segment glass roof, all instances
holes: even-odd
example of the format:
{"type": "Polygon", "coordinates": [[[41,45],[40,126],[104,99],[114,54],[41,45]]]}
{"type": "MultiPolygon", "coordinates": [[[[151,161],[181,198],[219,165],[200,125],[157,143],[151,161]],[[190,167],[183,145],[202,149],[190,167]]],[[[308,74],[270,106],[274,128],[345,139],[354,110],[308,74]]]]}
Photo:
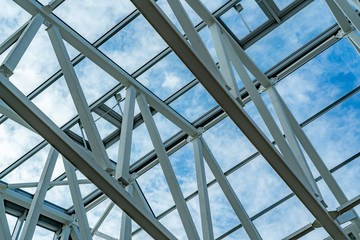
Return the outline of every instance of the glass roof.
{"type": "MultiPolygon", "coordinates": [[[[127,179],[121,186],[138,200],[138,204],[156,219],[178,239],[191,239],[181,209],[188,208],[195,229],[200,239],[205,239],[202,205],[208,205],[214,239],[252,239],[228,200],[228,193],[237,199],[262,239],[283,239],[316,220],[302,199],[275,170],[269,161],[232,119],[231,115],[212,92],[206,91],[206,83],[212,79],[197,79],[198,73],[190,68],[174,46],[172,50],[161,33],[171,34],[164,28],[156,29],[141,8],[137,10],[132,1],[97,1],[63,0],[43,1],[29,0],[19,1],[1,0],[0,17],[0,69],[1,79],[6,78],[24,95],[67,135],[71,145],[89,157],[89,161],[99,161],[99,150],[114,169],[105,173],[115,178],[124,152],[128,152],[127,179]],[[29,43],[10,75],[4,74],[16,45],[27,44],[22,38],[33,21],[35,8],[45,20],[29,43]],[[204,152],[204,160],[197,160],[195,148],[197,139],[203,146],[207,144],[231,191],[226,193],[204,152]],[[50,40],[52,28],[57,28],[70,60],[59,61],[54,42],[50,40]],[[208,202],[202,198],[198,183],[201,170],[195,162],[202,161],[208,202]],[[133,116],[126,116],[131,99],[130,90],[135,88],[133,116]],[[139,99],[144,96],[146,109],[156,126],[151,126],[139,99]],[[122,151],[121,135],[130,144],[122,151]],[[64,64],[68,65],[73,78],[69,80],[64,64]],[[126,122],[130,124],[129,134],[125,135],[126,122]],[[161,144],[153,144],[158,133],[161,144]],[[184,128],[195,129],[193,136],[184,128]],[[175,182],[169,183],[169,177],[174,176],[175,182]],[[185,204],[179,208],[179,197],[185,204]]],[[[191,51],[205,67],[224,90],[256,125],[260,134],[273,143],[273,148],[319,202],[324,212],[340,209],[344,202],[339,203],[307,149],[311,148],[302,142],[296,131],[304,132],[349,201],[360,194],[359,184],[360,108],[359,35],[355,19],[349,17],[350,29],[345,32],[327,4],[339,1],[306,0],[231,0],[227,1],[193,0],[145,1],[156,5],[178,32],[191,51]],[[174,3],[181,3],[189,17],[192,29],[196,29],[199,45],[194,42],[189,30],[184,27],[184,17],[179,19],[171,7],[174,3]],[[275,88],[301,128],[297,131],[289,119],[283,120],[277,111],[286,109],[280,100],[274,101],[269,92],[275,88]],[[272,121],[277,124],[283,140],[299,163],[291,163],[273,128],[268,125],[272,121]],[[189,2],[198,3],[211,13],[212,25],[189,2]],[[288,124],[296,139],[293,145],[283,124],[288,124]],[[257,95],[253,95],[245,81],[246,75],[251,80],[257,95]],[[243,73],[239,74],[239,67],[231,56],[239,57],[243,73]],[[236,48],[244,50],[247,61],[242,60],[236,48]],[[259,75],[271,82],[268,87],[263,85],[259,75]],[[312,187],[312,183],[317,184],[320,194],[312,187]],[[251,69],[246,61],[255,64],[251,69]],[[304,179],[308,168],[311,174],[304,179]]],[[[78,186],[81,202],[93,239],[119,239],[124,213],[117,204],[106,212],[112,202],[82,168],[76,169],[77,184],[70,179],[63,150],[53,144],[52,139],[38,131],[34,123],[27,120],[26,113],[13,108],[0,90],[0,176],[7,219],[11,234],[20,234],[23,229],[17,230],[38,190],[50,156],[51,144],[59,153],[46,189],[45,205],[57,212],[54,216],[46,214],[46,209],[39,212],[40,216],[32,239],[60,239],[68,226],[72,234],[82,228],[71,188],[72,184],[78,186]],[[62,222],[59,216],[78,219],[76,225],[62,222]],[[28,203],[18,202],[6,194],[14,193],[20,199],[28,199],[28,203]]],[[[131,221],[132,239],[152,239],[139,222],[131,221]]],[[[299,239],[325,239],[330,235],[325,227],[315,228],[299,239]]],[[[335,222],[342,227],[353,226],[356,239],[360,239],[360,226],[357,214],[353,219],[335,222]]],[[[355,203],[353,213],[358,214],[359,208],[355,203]]],[[[349,13],[344,10],[341,17],[347,18],[349,13]]]]}

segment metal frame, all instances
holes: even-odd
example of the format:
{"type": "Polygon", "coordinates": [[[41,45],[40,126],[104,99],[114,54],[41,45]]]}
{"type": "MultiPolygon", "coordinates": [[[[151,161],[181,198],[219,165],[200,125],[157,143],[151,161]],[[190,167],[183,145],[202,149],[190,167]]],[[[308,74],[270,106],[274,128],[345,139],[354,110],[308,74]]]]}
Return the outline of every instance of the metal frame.
{"type": "MultiPolygon", "coordinates": [[[[94,234],[108,240],[114,238],[98,231],[115,204],[123,210],[120,239],[131,239],[131,218],[156,239],[175,239],[174,235],[161,225],[157,220],[177,208],[186,233],[189,239],[200,239],[186,202],[197,194],[184,198],[168,157],[191,141],[193,142],[203,236],[204,239],[214,239],[213,226],[207,190],[217,180],[250,239],[262,239],[252,221],[295,194],[314,216],[316,221],[294,232],[288,239],[296,239],[321,226],[335,239],[347,239],[348,228],[342,230],[338,223],[346,219],[359,227],[359,219],[353,208],[360,203],[357,197],[349,201],[301,128],[359,91],[359,86],[300,126],[273,85],[333,44],[340,38],[346,38],[360,54],[360,38],[356,31],[360,29],[360,18],[346,0],[325,0],[338,23],[333,26],[264,74],[243,51],[312,2],[297,0],[281,11],[272,0],[265,0],[256,2],[268,18],[264,24],[250,32],[244,39],[238,40],[221,19],[222,15],[237,4],[239,0],[231,0],[211,14],[200,1],[186,1],[204,21],[194,27],[183,5],[177,0],[167,0],[186,35],[180,34],[154,1],[131,0],[138,8],[93,44],[88,42],[53,14],[52,10],[60,6],[65,0],[54,0],[45,7],[33,0],[13,1],[30,13],[33,17],[0,45],[0,54],[13,47],[0,67],[0,113],[5,114],[0,119],[0,124],[9,118],[32,131],[41,135],[45,140],[0,173],[0,179],[7,175],[48,144],[53,146],[39,183],[2,184],[2,196],[0,210],[2,239],[11,239],[4,212],[19,216],[18,207],[24,209],[13,234],[14,239],[31,239],[37,223],[55,232],[53,239],[91,239],[94,234]],[[226,176],[261,153],[292,190],[292,194],[253,217],[249,217],[228,181],[226,176]],[[143,66],[130,75],[113,62],[97,48],[137,17],[141,12],[159,33],[169,46],[143,66]],[[26,98],[9,80],[22,56],[42,24],[46,24],[52,45],[62,68],[26,98]],[[259,151],[231,170],[223,172],[201,134],[222,120],[228,115],[259,151]],[[135,79],[171,52],[175,52],[196,78],[163,102],[135,79]],[[63,73],[79,115],[71,120],[60,129],[30,101],[63,75],[63,73]],[[175,203],[174,207],[155,217],[136,180],[139,176],[160,163],[175,203]],[[87,57],[120,83],[90,106],[87,103],[73,67],[87,57]],[[219,105],[194,122],[189,122],[168,105],[199,83],[206,88],[219,105]],[[155,149],[130,166],[132,131],[144,122],[155,149]],[[334,212],[328,212],[320,191],[306,161],[300,145],[304,148],[340,205],[334,212]],[[74,205],[71,209],[64,210],[44,201],[47,190],[58,185],[69,185],[74,205]],[[276,142],[271,143],[262,133],[244,111],[242,107],[252,99],[276,142]],[[180,132],[163,142],[153,118],[158,112],[180,128],[180,132]],[[88,226],[86,212],[107,198],[112,200],[92,230],[88,226]],[[90,112],[95,112],[118,129],[102,140],[90,112]],[[219,61],[217,66],[197,31],[209,26],[219,61]],[[125,110],[120,115],[104,103],[125,88],[126,89],[125,110]],[[50,179],[57,156],[57,151],[70,162],[64,161],[66,172],[50,183],[50,179]],[[259,90],[270,95],[286,139],[261,98],[259,90]],[[79,184],[93,183],[99,188],[83,199],[79,189],[79,184]],[[110,160],[105,149],[120,140],[117,162],[110,160]],[[215,181],[206,184],[203,156],[215,177],[215,181]],[[65,48],[64,40],[81,52],[71,61],[65,48]],[[24,192],[12,188],[38,187],[32,202],[24,192]],[[78,122],[86,133],[79,136],[69,129],[78,122]],[[77,180],[74,166],[90,180],[77,180]],[[246,87],[239,90],[235,78],[236,73],[246,87]],[[135,97],[141,112],[134,117],[135,97]],[[254,81],[248,76],[246,69],[255,77],[254,81]],[[352,218],[341,216],[353,212],[352,218]],[[273,143],[280,147],[280,153],[275,149],[273,143]],[[22,225],[25,218],[31,220],[22,225]]],[[[216,239],[221,239],[236,230],[231,230],[216,239]]]]}

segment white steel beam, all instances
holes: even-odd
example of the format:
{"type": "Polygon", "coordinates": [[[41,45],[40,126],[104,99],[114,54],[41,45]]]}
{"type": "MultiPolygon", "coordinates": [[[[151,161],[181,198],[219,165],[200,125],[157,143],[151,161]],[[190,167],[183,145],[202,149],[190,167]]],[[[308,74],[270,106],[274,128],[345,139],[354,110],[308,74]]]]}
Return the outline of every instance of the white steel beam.
{"type": "Polygon", "coordinates": [[[10,36],[3,42],[0,45],[0,55],[2,54],[16,42],[19,38],[26,28],[30,21],[28,21],[24,24],[18,29],[10,36]]]}
{"type": "Polygon", "coordinates": [[[230,87],[230,91],[235,98],[243,105],[236,80],[234,74],[224,43],[223,35],[218,25],[214,24],[210,26],[209,27],[214,44],[215,49],[218,59],[220,67],[220,69],[228,86],[230,87]]]}
{"type": "Polygon", "coordinates": [[[41,4],[35,0],[14,0],[16,3],[31,14],[34,15],[41,12],[45,19],[54,26],[58,28],[61,34],[62,38],[76,49],[84,54],[88,59],[92,61],[116,80],[127,86],[132,85],[138,91],[146,96],[149,103],[153,107],[164,116],[188,134],[194,137],[197,133],[196,128],[179,114],[162,101],[149,90],[127,73],[120,67],[92,45],[57,17],[43,9],[41,4]]]}
{"type": "Polygon", "coordinates": [[[58,156],[58,152],[53,148],[51,147],[44,167],[40,177],[39,184],[37,188],[31,203],[29,211],[26,217],[26,221],[20,236],[20,240],[31,240],[35,231],[36,225],[38,221],[43,203],[45,199],[45,195],[46,195],[56,162],[58,156]]]}
{"type": "Polygon", "coordinates": [[[71,229],[70,229],[69,225],[64,225],[61,232],[60,239],[61,240],[69,240],[70,232],[71,229]]]}
{"type": "Polygon", "coordinates": [[[198,137],[192,141],[194,150],[195,166],[197,181],[199,201],[201,220],[203,236],[203,239],[213,240],[214,238],[213,228],[211,216],[210,206],[209,202],[208,191],[205,172],[204,162],[202,150],[202,144],[200,139],[198,137]]]}
{"type": "Polygon", "coordinates": [[[0,113],[12,120],[25,127],[34,132],[35,132],[23,119],[10,108],[0,99],[0,113]]]}
{"type": "Polygon", "coordinates": [[[0,238],[6,240],[11,240],[11,235],[10,230],[6,216],[5,208],[4,204],[4,200],[2,196],[2,193],[0,193],[0,238]]]}
{"type": "Polygon", "coordinates": [[[156,125],[152,115],[149,109],[149,106],[144,96],[141,93],[137,98],[138,105],[148,131],[156,153],[158,157],[161,167],[170,190],[172,196],[176,206],[181,220],[184,226],[186,234],[189,239],[200,239],[196,229],[192,218],[189,210],[186,204],[184,197],[169,159],[162,141],[156,125]]]}
{"type": "Polygon", "coordinates": [[[17,65],[36,34],[38,30],[42,24],[44,20],[42,16],[40,14],[36,14],[30,22],[22,33],[20,37],[13,47],[10,52],[5,59],[0,67],[0,71],[4,73],[8,77],[12,75],[17,65]]]}
{"type": "Polygon", "coordinates": [[[54,26],[48,28],[47,31],[56,55],[62,70],[66,82],[74,103],[87,136],[93,153],[95,161],[107,171],[112,171],[113,169],[112,165],[109,159],[97,128],[94,120],[92,116],[84,94],[72,64],[64,43],[61,36],[59,30],[54,26]]]}
{"type": "Polygon", "coordinates": [[[296,138],[295,134],[280,102],[279,95],[274,85],[273,87],[268,88],[266,92],[267,92],[269,96],[275,111],[283,130],[290,147],[294,154],[299,164],[305,175],[304,177],[306,178],[317,195],[322,201],[322,196],[307,162],[303,153],[301,149],[298,141],[296,138]]]}
{"type": "Polygon", "coordinates": [[[339,204],[343,204],[348,201],[346,196],[332,175],[322,159],[310,141],[285,103],[280,95],[278,95],[281,104],[295,134],[307,154],[320,174],[320,175],[324,180],[335,197],[339,204]]]}
{"type": "Polygon", "coordinates": [[[75,211],[75,213],[81,236],[81,239],[86,240],[91,240],[92,238],[89,225],[84,206],[81,193],[78,182],[77,181],[77,177],[75,172],[75,168],[64,158],[63,159],[64,167],[65,169],[67,178],[69,182],[69,187],[73,204],[75,211]]]}
{"type": "MultiPolygon", "coordinates": [[[[121,222],[120,235],[119,240],[131,240],[132,227],[131,222],[131,218],[124,212],[122,213],[121,222]]],[[[133,195],[134,190],[134,186],[133,183],[130,183],[126,188],[130,195],[133,195]]]]}
{"type": "MultiPolygon", "coordinates": [[[[295,118],[290,111],[280,95],[279,95],[275,88],[275,93],[277,96],[286,116],[288,119],[291,126],[294,131],[294,133],[306,152],[323,179],[336,199],[340,205],[345,204],[348,200],[348,199],[323,161],[300,126],[297,122],[295,118]]],[[[354,223],[358,226],[360,226],[360,223],[358,215],[353,209],[352,211],[356,217],[354,223]]]]}
{"type": "Polygon", "coordinates": [[[119,183],[95,163],[91,155],[87,153],[84,149],[77,145],[54,123],[11,83],[7,78],[0,74],[0,96],[4,101],[8,105],[44,138],[78,169],[101,190],[136,222],[146,231],[152,236],[157,239],[175,239],[175,237],[165,228],[146,210],[138,203],[121,187],[119,183]]]}
{"type": "MultiPolygon", "coordinates": [[[[38,186],[40,184],[37,182],[29,182],[25,183],[19,183],[7,184],[7,188],[9,189],[20,188],[33,188],[38,186]]],[[[58,186],[68,185],[69,184],[68,181],[64,180],[66,181],[54,181],[49,183],[49,187],[58,186]]],[[[79,179],[78,182],[80,184],[92,184],[92,182],[90,180],[86,179],[79,179]]]]}
{"type": "Polygon", "coordinates": [[[342,11],[339,7],[334,1],[335,0],[325,0],[325,1],[327,5],[334,17],[340,27],[342,31],[342,36],[338,36],[341,37],[347,37],[350,42],[358,53],[360,54],[360,38],[356,31],[355,31],[342,11]]]}
{"type": "Polygon", "coordinates": [[[115,178],[120,180],[124,185],[128,185],[130,176],[129,169],[131,150],[132,136],[134,117],[136,91],[134,87],[131,86],[126,89],[126,93],[124,110],[123,119],[121,127],[120,139],[118,151],[117,164],[115,174],[115,178]]]}
{"type": "Polygon", "coordinates": [[[211,13],[203,4],[201,1],[197,0],[186,0],[186,1],[189,5],[204,21],[209,27],[213,25],[213,24],[217,24],[222,32],[228,37],[236,52],[245,66],[252,74],[261,84],[262,86],[267,87],[271,85],[270,82],[265,75],[255,64],[249,57],[245,52],[237,43],[218,21],[211,13]]]}
{"type": "Polygon", "coordinates": [[[201,138],[201,143],[204,156],[205,159],[214,176],[229,202],[244,228],[250,239],[254,240],[258,240],[262,239],[256,228],[241,203],[237,196],[220,167],[208,146],[203,138],[201,138]]]}
{"type": "Polygon", "coordinates": [[[71,225],[71,228],[70,233],[71,239],[76,240],[84,240],[81,237],[80,232],[78,227],[74,225],[71,225]]]}
{"type": "Polygon", "coordinates": [[[137,199],[140,204],[147,210],[148,210],[149,213],[152,213],[152,211],[140,188],[138,184],[135,179],[134,184],[134,188],[133,195],[135,199],[137,199]]]}
{"type": "Polygon", "coordinates": [[[339,7],[344,14],[346,15],[357,30],[360,31],[360,18],[359,16],[352,7],[346,0],[333,0],[339,7]]]}
{"type": "Polygon", "coordinates": [[[244,111],[239,103],[235,99],[216,79],[198,57],[181,35],[168,20],[154,2],[147,0],[131,0],[149,22],[158,32],[190,70],[212,96],[224,110],[245,135],[259,151],[279,175],[286,183],[308,209],[319,221],[328,233],[335,239],[348,239],[348,238],[337,223],[336,224],[326,210],[322,205],[302,182],[296,174],[270,142],[263,134],[244,111]]]}
{"type": "Polygon", "coordinates": [[[180,1],[178,0],[167,0],[176,17],[190,42],[192,46],[196,52],[199,56],[208,66],[212,70],[214,75],[221,81],[225,84],[224,78],[220,73],[214,61],[206,47],[204,43],[200,37],[191,20],[180,1]]]}
{"type": "Polygon", "coordinates": [[[270,133],[274,139],[284,157],[292,168],[294,169],[306,186],[307,185],[313,192],[314,190],[310,182],[307,178],[304,172],[294,154],[292,150],[284,138],[282,133],[279,127],[275,121],[266,105],[260,95],[243,65],[243,64],[239,57],[235,52],[234,49],[226,37],[225,40],[225,45],[231,61],[233,65],[244,85],[250,97],[253,101],[258,111],[270,133]]]}

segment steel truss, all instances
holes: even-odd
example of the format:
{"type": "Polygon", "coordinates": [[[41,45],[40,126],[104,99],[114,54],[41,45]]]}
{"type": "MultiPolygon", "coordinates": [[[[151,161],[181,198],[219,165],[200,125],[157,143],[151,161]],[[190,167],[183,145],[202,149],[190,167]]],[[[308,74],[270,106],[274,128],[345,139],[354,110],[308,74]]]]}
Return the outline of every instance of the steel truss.
{"type": "Polygon", "coordinates": [[[203,20],[195,27],[180,0],[167,0],[168,4],[185,34],[181,34],[154,0],[130,0],[137,8],[100,38],[91,44],[51,12],[65,1],[55,0],[44,6],[34,0],[15,0],[13,1],[33,16],[0,45],[0,55],[10,49],[0,68],[0,124],[12,120],[41,136],[44,140],[0,173],[1,180],[50,143],[51,147],[39,182],[9,184],[1,181],[0,206],[0,239],[32,239],[37,224],[54,232],[54,239],[91,239],[95,235],[103,239],[130,239],[144,229],[153,239],[176,239],[175,235],[162,225],[159,220],[176,209],[188,239],[215,239],[208,189],[217,182],[241,224],[215,238],[222,239],[243,227],[249,239],[263,239],[253,221],[292,197],[296,196],[314,217],[314,221],[283,239],[297,239],[317,228],[323,227],[332,239],[360,239],[360,220],[354,209],[360,202],[359,196],[349,200],[333,176],[333,172],[358,158],[359,152],[334,168],[329,170],[304,132],[302,128],[358,92],[360,87],[355,88],[304,122],[299,124],[276,89],[276,84],[280,81],[342,38],[346,38],[360,54],[360,17],[352,7],[359,8],[358,2],[342,0],[324,0],[337,23],[264,73],[244,51],[314,1],[297,0],[281,11],[273,0],[263,0],[256,3],[269,19],[242,39],[238,39],[221,18],[223,14],[239,6],[240,0],[230,0],[212,14],[200,0],[186,0],[187,5],[203,20]],[[261,154],[291,190],[293,192],[253,216],[249,215],[226,177],[261,154]],[[142,14],[169,46],[130,75],[97,49],[140,15],[142,14]],[[43,23],[47,28],[47,32],[61,69],[26,96],[10,81],[19,62],[43,23]],[[258,151],[224,173],[202,134],[226,117],[230,118],[255,147],[258,151]],[[196,78],[163,101],[135,79],[173,52],[179,57],[196,78]],[[78,115],[60,128],[31,101],[63,75],[77,111],[78,115]],[[158,163],[161,167],[175,205],[157,216],[153,212],[136,179],[158,163]],[[89,106],[74,67],[86,57],[120,83],[89,106]],[[219,105],[215,107],[192,123],[168,106],[198,84],[202,85],[219,105]],[[169,156],[189,143],[193,145],[197,190],[188,196],[184,196],[170,161],[169,156]],[[133,130],[144,123],[154,149],[130,165],[131,146],[133,130]],[[59,185],[69,186],[73,206],[67,210],[44,200],[48,190],[59,185]],[[98,231],[115,205],[123,210],[120,235],[116,238],[98,231]],[[179,132],[163,142],[153,116],[159,113],[179,128],[179,132]],[[270,141],[248,115],[243,108],[249,101],[253,102],[274,141],[270,141]],[[111,201],[93,228],[88,225],[87,212],[108,198],[111,201]],[[322,178],[339,204],[333,212],[328,209],[317,183],[322,178]],[[96,113],[117,129],[102,139],[91,113],[96,113]],[[201,233],[196,227],[187,202],[197,195],[199,199],[199,209],[201,220],[201,233]],[[105,104],[124,89],[126,93],[124,108],[121,115],[105,104]],[[209,28],[218,62],[215,62],[199,33],[203,28],[209,28]],[[63,159],[66,172],[51,181],[51,177],[59,154],[63,159]],[[83,199],[78,185],[93,183],[98,188],[83,199]],[[106,149],[120,141],[117,159],[109,159],[106,149]],[[276,121],[260,94],[268,94],[280,125],[276,121]],[[19,218],[11,234],[6,217],[7,213],[19,218]],[[81,53],[73,59],[70,59],[64,40],[81,53]],[[305,152],[321,176],[314,178],[305,156],[305,152]],[[205,163],[216,178],[210,182],[206,181],[205,163]],[[18,188],[37,187],[34,196],[18,188]],[[81,126],[82,136],[69,130],[77,124],[81,126]],[[84,174],[88,180],[77,180],[76,169],[84,174]],[[235,76],[239,77],[245,88],[239,89],[235,76]],[[132,229],[132,219],[141,227],[132,229]],[[134,115],[136,103],[141,112],[134,115]],[[339,225],[348,222],[346,229],[339,225]]]}

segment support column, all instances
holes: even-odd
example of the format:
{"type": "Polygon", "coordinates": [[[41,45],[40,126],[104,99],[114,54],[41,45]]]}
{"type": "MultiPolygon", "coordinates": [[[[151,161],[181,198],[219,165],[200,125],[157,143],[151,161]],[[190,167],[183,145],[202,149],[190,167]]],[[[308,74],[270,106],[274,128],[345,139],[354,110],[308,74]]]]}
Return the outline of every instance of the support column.
{"type": "MultiPolygon", "coordinates": [[[[121,221],[120,236],[119,240],[131,240],[131,235],[132,233],[131,228],[132,230],[131,222],[131,218],[124,212],[123,211],[121,221]]],[[[126,189],[130,195],[133,195],[133,191],[134,189],[133,182],[126,187],[126,189]]]]}
{"type": "Polygon", "coordinates": [[[61,234],[60,240],[69,240],[70,233],[70,229],[69,225],[64,225],[66,226],[63,226],[61,234]]]}

